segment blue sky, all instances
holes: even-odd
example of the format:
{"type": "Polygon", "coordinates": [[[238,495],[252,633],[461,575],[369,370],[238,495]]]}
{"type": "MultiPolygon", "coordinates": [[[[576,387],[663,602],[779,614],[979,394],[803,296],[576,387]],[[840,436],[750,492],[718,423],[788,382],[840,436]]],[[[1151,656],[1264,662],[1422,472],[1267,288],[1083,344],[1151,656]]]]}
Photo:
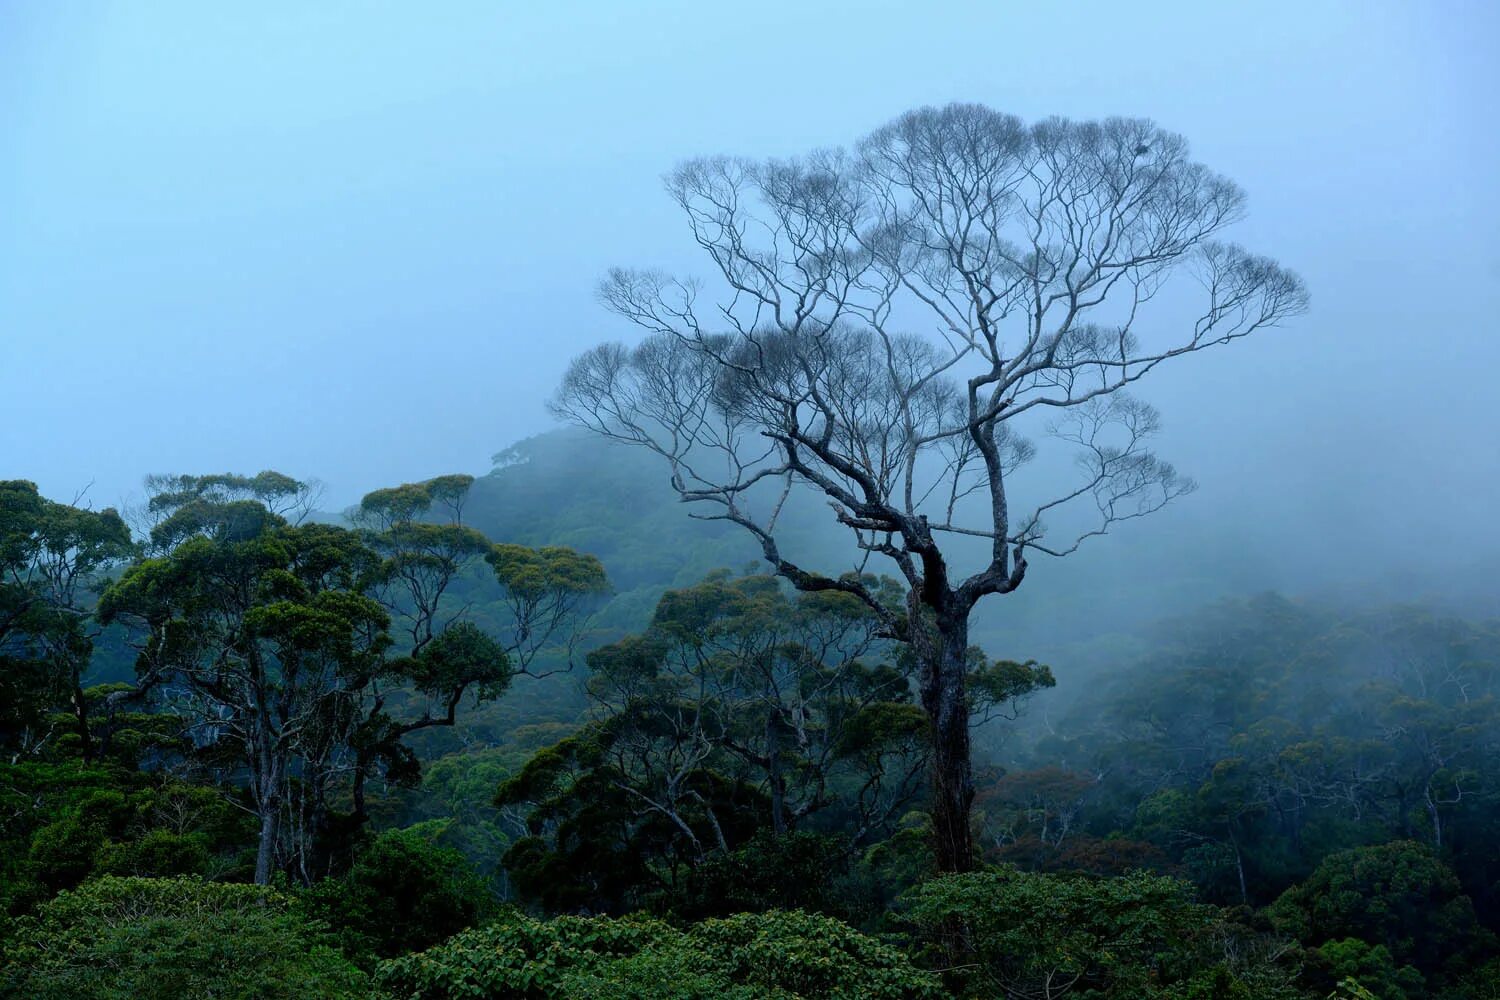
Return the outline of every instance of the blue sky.
{"type": "Polygon", "coordinates": [[[593,298],[595,281],[613,263],[701,269],[659,178],[677,159],[698,153],[788,154],[852,140],[911,106],[973,100],[1027,117],[1143,115],[1188,136],[1198,157],[1248,189],[1251,214],[1234,236],[1302,271],[1314,308],[1292,328],[1179,368],[1147,393],[1168,421],[1164,452],[1204,485],[1196,504],[1234,503],[1268,522],[1299,518],[1374,546],[1455,548],[1478,533],[1490,544],[1500,457],[1494,371],[1500,361],[1500,196],[1497,182],[1500,7],[1490,3],[638,3],[63,3],[0,2],[0,476],[29,478],[63,500],[87,485],[96,505],[120,502],[146,473],[275,469],[326,480],[335,506],[378,486],[455,470],[483,472],[493,451],[551,425],[543,407],[568,357],[601,339],[630,336],[593,298]]]}

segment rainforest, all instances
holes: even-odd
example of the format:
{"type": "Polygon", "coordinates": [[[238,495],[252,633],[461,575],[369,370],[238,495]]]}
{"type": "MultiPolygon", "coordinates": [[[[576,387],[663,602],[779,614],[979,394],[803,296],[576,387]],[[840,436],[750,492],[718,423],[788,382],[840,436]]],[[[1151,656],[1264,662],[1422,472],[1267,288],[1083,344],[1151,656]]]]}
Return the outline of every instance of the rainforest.
{"type": "Polygon", "coordinates": [[[1441,19],[1419,4],[1117,7],[1069,4],[565,5],[553,11],[500,5],[10,6],[0,16],[0,997],[51,1000],[154,998],[990,1000],[1500,1000],[1500,470],[1493,388],[1500,196],[1494,184],[1493,11],[1459,4],[1441,19]]]}

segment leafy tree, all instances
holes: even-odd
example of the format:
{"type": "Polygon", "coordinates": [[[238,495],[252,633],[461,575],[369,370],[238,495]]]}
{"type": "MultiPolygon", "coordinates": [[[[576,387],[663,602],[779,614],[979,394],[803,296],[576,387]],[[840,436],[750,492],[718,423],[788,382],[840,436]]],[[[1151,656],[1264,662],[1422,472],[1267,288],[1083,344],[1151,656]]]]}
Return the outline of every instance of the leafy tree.
{"type": "Polygon", "coordinates": [[[132,556],[134,548],[127,525],[112,508],[97,512],[44,499],[30,481],[0,481],[0,746],[19,752],[34,752],[47,742],[49,709],[68,704],[79,748],[86,760],[96,754],[96,740],[91,721],[98,700],[83,688],[98,630],[93,620],[93,591],[103,573],[132,556]]]}
{"type": "Polygon", "coordinates": [[[383,831],[356,855],[352,868],[344,875],[319,882],[308,891],[309,911],[340,933],[344,951],[349,955],[388,958],[428,948],[475,924],[494,909],[495,900],[484,881],[475,874],[458,851],[440,846],[431,839],[437,830],[412,829],[383,831]]]}
{"type": "Polygon", "coordinates": [[[1177,880],[1141,873],[1112,878],[1025,873],[1011,867],[936,878],[914,890],[907,915],[930,945],[963,996],[1074,997],[1098,1000],[1139,1000],[1198,997],[1274,1000],[1304,996],[1292,981],[1295,970],[1276,964],[1281,948],[1227,922],[1215,908],[1192,901],[1188,886],[1177,880]]]}
{"type": "Polygon", "coordinates": [[[1453,1000],[1500,1000],[1500,958],[1491,958],[1463,978],[1448,994],[1453,1000]]]}
{"type": "Polygon", "coordinates": [[[836,835],[796,832],[776,836],[762,830],[741,847],[727,853],[711,855],[691,871],[680,891],[666,902],[678,916],[689,919],[792,909],[823,913],[847,920],[871,916],[872,904],[853,870],[848,844],[836,835]]]}
{"type": "Polygon", "coordinates": [[[157,549],[169,548],[191,535],[219,529],[230,505],[244,505],[237,508],[253,519],[255,507],[261,507],[292,523],[303,523],[312,512],[322,493],[322,487],[316,480],[302,481],[272,470],[265,470],[253,476],[230,473],[199,475],[153,475],[146,477],[145,484],[149,497],[144,511],[140,513],[140,527],[149,537],[149,544],[157,549]]]}
{"type": "MultiPolygon", "coordinates": [[[[842,805],[850,819],[851,837],[856,844],[879,830],[911,800],[923,757],[925,729],[921,715],[911,706],[908,676],[894,666],[866,663],[889,653],[878,640],[878,621],[846,594],[805,594],[791,600],[774,577],[712,577],[697,586],[664,594],[647,634],[592,653],[590,690],[599,708],[615,720],[638,714],[649,732],[683,719],[696,745],[682,759],[702,761],[759,789],[769,802],[772,831],[783,834],[826,809],[842,805]]],[[[648,771],[653,765],[643,757],[635,762],[648,771]]]]}
{"type": "Polygon", "coordinates": [[[0,994],[37,1000],[175,1000],[186,997],[213,997],[228,1000],[290,1000],[312,996],[341,1000],[366,1000],[372,993],[366,976],[328,944],[320,930],[300,915],[293,900],[267,887],[209,883],[193,879],[154,879],[105,877],[64,893],[42,907],[35,917],[22,918],[5,944],[0,967],[0,994]]]}
{"type": "Polygon", "coordinates": [[[254,500],[214,506],[193,500],[157,526],[155,538],[168,551],[132,566],[105,593],[100,608],[106,621],[129,621],[146,636],[137,670],[164,689],[184,714],[193,716],[197,742],[225,757],[246,774],[250,798],[261,825],[255,880],[267,883],[273,870],[284,810],[294,804],[290,784],[300,780],[307,792],[302,804],[312,814],[314,830],[327,811],[328,782],[350,731],[352,695],[385,669],[388,617],[382,606],[361,593],[360,576],[371,556],[353,533],[328,525],[291,526],[254,500]]]}
{"type": "Polygon", "coordinates": [[[436,820],[444,826],[438,842],[459,850],[483,877],[494,880],[498,888],[505,889],[505,874],[500,860],[514,839],[525,834],[525,825],[521,818],[494,805],[495,789],[520,769],[539,747],[551,744],[574,727],[559,724],[522,726],[505,734],[510,738],[501,747],[478,744],[424,762],[421,786],[404,794],[400,821],[421,824],[436,820]]]}
{"type": "MultiPolygon", "coordinates": [[[[397,784],[415,782],[420,766],[404,739],[420,729],[452,725],[464,695],[493,700],[506,688],[515,671],[510,655],[530,643],[534,618],[517,620],[519,636],[507,645],[455,615],[439,622],[441,595],[466,558],[497,551],[472,529],[411,520],[433,501],[427,486],[400,487],[368,502],[388,523],[383,532],[354,531],[323,523],[292,524],[271,508],[293,509],[309,487],[277,473],[256,476],[173,477],[151,501],[153,556],[132,566],[106,591],[101,608],[107,620],[128,621],[144,638],[137,670],[193,716],[201,756],[243,776],[261,827],[255,879],[265,883],[278,863],[295,863],[304,880],[324,871],[335,830],[334,783],[347,774],[352,782],[352,829],[366,822],[365,785],[375,773],[397,784]],[[408,622],[411,645],[399,654],[390,633],[392,610],[408,622]],[[399,581],[404,603],[389,598],[391,581],[399,581]],[[419,708],[402,716],[393,710],[392,700],[419,708]]],[[[541,554],[542,579],[527,577],[507,590],[524,608],[547,605],[548,637],[564,626],[583,590],[602,588],[602,569],[586,557],[560,551],[541,554]]],[[[466,484],[449,476],[435,487],[443,503],[456,511],[466,484]]]]}
{"type": "MultiPolygon", "coordinates": [[[[528,835],[515,841],[504,854],[504,865],[518,894],[554,912],[624,912],[642,905],[648,897],[674,891],[687,870],[703,857],[705,842],[721,841],[724,849],[752,835],[760,807],[752,791],[702,767],[694,755],[702,745],[684,736],[682,727],[661,728],[653,734],[633,725],[633,742],[618,750],[614,720],[589,724],[574,735],[536,753],[516,774],[500,785],[494,799],[500,807],[524,807],[528,835]],[[623,766],[642,752],[661,765],[650,774],[632,773],[623,766]]],[[[627,718],[617,723],[620,729],[636,721],[627,718]]]]}
{"type": "Polygon", "coordinates": [[[152,774],[106,762],[82,763],[77,757],[54,762],[28,761],[0,768],[0,907],[15,913],[26,912],[59,890],[71,888],[96,874],[157,875],[194,874],[209,877],[249,875],[246,848],[253,850],[254,839],[248,816],[214,789],[190,784],[170,775],[152,774]]]}
{"type": "MultiPolygon", "coordinates": [[[[715,575],[699,585],[663,595],[650,628],[589,654],[594,718],[580,733],[539,754],[499,791],[502,805],[529,804],[534,839],[516,845],[506,861],[519,887],[541,887],[556,904],[560,885],[591,886],[589,906],[621,907],[596,891],[605,884],[620,892],[643,877],[675,892],[681,864],[690,869],[741,846],[749,832],[763,826],[776,837],[798,830],[837,830],[846,851],[862,847],[888,830],[917,794],[927,743],[926,719],[911,702],[909,675],[896,664],[869,662],[892,651],[878,637],[879,622],[857,601],[844,594],[787,594],[775,577],[715,575]]],[[[1013,701],[1051,679],[1044,667],[977,663],[975,673],[994,681],[982,689],[1013,701]]]]}
{"type": "Polygon", "coordinates": [[[1397,842],[1336,852],[1325,859],[1307,881],[1288,890],[1266,910],[1277,929],[1308,944],[1322,947],[1351,938],[1385,949],[1397,967],[1410,965],[1435,981],[1454,976],[1473,958],[1494,952],[1495,938],[1479,926],[1470,902],[1452,872],[1429,850],[1416,842],[1397,842]]]}
{"type": "Polygon", "coordinates": [[[549,647],[571,647],[582,608],[609,588],[601,564],[593,557],[555,546],[537,548],[495,543],[460,521],[473,479],[468,475],[446,475],[422,482],[373,491],[364,497],[353,519],[364,527],[363,538],[382,557],[372,573],[374,592],[403,628],[406,656],[392,670],[398,686],[389,692],[377,676],[370,685],[354,768],[353,791],[355,817],[364,819],[366,781],[382,764],[385,775],[401,780],[411,763],[403,757],[403,738],[428,728],[453,726],[461,698],[472,690],[480,702],[493,699],[508,686],[514,674],[529,672],[537,656],[549,647]],[[447,599],[455,583],[481,558],[490,568],[507,613],[502,620],[477,621],[470,606],[451,607],[447,599]],[[393,694],[410,702],[412,692],[419,696],[417,709],[400,716],[390,709],[393,694]],[[447,523],[423,520],[435,505],[449,516],[447,523]]]}
{"type": "Polygon", "coordinates": [[[1420,997],[1426,994],[1425,981],[1420,972],[1410,965],[1398,968],[1385,945],[1372,945],[1355,937],[1329,941],[1311,952],[1303,977],[1321,993],[1330,987],[1336,991],[1344,984],[1354,983],[1374,996],[1401,1000],[1406,997],[1420,997]]]}
{"type": "Polygon", "coordinates": [[[974,863],[968,814],[973,797],[967,688],[970,615],[983,598],[1019,588],[1031,556],[1064,556],[1119,523],[1152,513],[1192,486],[1145,448],[1159,417],[1124,391],[1164,362],[1271,327],[1306,307],[1301,280],[1275,263],[1214,238],[1243,212],[1243,195],[1232,183],[1189,159],[1186,141],[1143,120],[1023,122],[978,105],[913,110],[863,139],[852,151],[830,150],[793,160],[697,159],[674,170],[668,186],[724,287],[717,309],[700,309],[700,284],[650,271],[614,270],[601,287],[605,302],[648,334],[636,348],[605,344],[575,360],[559,389],[557,412],[587,428],[662,455],[681,499],[749,531],[776,572],[806,591],[841,591],[867,604],[891,637],[911,644],[922,666],[920,701],[932,729],[932,807],[940,868],[964,871],[974,863]],[[862,553],[857,572],[832,576],[783,548],[777,517],[793,487],[821,493],[862,553]],[[1208,300],[1177,337],[1147,344],[1138,327],[1162,285],[1183,271],[1198,277],[1208,300]],[[1078,457],[1081,477],[1024,505],[1015,471],[1036,453],[1024,434],[1047,431],[1078,457]],[[862,562],[872,556],[888,559],[901,576],[906,594],[894,604],[864,583],[862,562]],[[963,537],[981,539],[986,551],[977,571],[961,571],[956,548],[963,537]]]}

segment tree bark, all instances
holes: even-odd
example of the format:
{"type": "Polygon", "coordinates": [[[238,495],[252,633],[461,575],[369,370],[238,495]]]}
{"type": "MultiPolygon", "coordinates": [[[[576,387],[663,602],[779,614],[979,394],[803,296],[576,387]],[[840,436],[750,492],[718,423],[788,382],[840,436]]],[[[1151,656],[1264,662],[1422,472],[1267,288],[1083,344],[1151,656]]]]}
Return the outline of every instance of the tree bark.
{"type": "Polygon", "coordinates": [[[82,760],[86,764],[92,764],[95,758],[93,733],[89,723],[87,699],[75,672],[72,697],[76,727],[80,740],[82,760]]]}
{"type": "Polygon", "coordinates": [[[969,713],[966,689],[968,632],[967,617],[945,615],[936,622],[934,641],[923,651],[922,702],[931,726],[932,748],[932,813],[935,859],[941,872],[965,872],[973,869],[975,863],[969,813],[975,793],[972,774],[969,713]]]}
{"type": "Polygon", "coordinates": [[[271,749],[263,738],[258,753],[260,764],[259,773],[256,777],[257,787],[256,804],[260,820],[254,884],[264,885],[269,883],[274,862],[281,797],[281,770],[271,749]]]}
{"type": "Polygon", "coordinates": [[[773,835],[780,837],[787,833],[788,827],[786,815],[785,794],[785,777],[782,770],[779,721],[775,707],[768,709],[767,720],[765,728],[767,771],[771,803],[773,835]]]}
{"type": "Polygon", "coordinates": [[[276,827],[276,810],[279,804],[273,801],[261,803],[261,821],[254,879],[255,884],[262,885],[269,884],[273,861],[276,827]]]}

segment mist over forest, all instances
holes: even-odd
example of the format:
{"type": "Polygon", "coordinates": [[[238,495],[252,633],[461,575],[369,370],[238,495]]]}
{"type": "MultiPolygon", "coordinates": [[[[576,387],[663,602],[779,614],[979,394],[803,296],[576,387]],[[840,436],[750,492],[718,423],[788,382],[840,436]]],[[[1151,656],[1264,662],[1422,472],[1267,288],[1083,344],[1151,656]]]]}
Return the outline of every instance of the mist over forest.
{"type": "Polygon", "coordinates": [[[1500,425],[1493,410],[1500,289],[1496,12],[1482,2],[1213,6],[994,3],[513,7],[464,2],[434,6],[0,6],[0,998],[976,998],[1015,1000],[1500,1000],[1500,425]]]}

